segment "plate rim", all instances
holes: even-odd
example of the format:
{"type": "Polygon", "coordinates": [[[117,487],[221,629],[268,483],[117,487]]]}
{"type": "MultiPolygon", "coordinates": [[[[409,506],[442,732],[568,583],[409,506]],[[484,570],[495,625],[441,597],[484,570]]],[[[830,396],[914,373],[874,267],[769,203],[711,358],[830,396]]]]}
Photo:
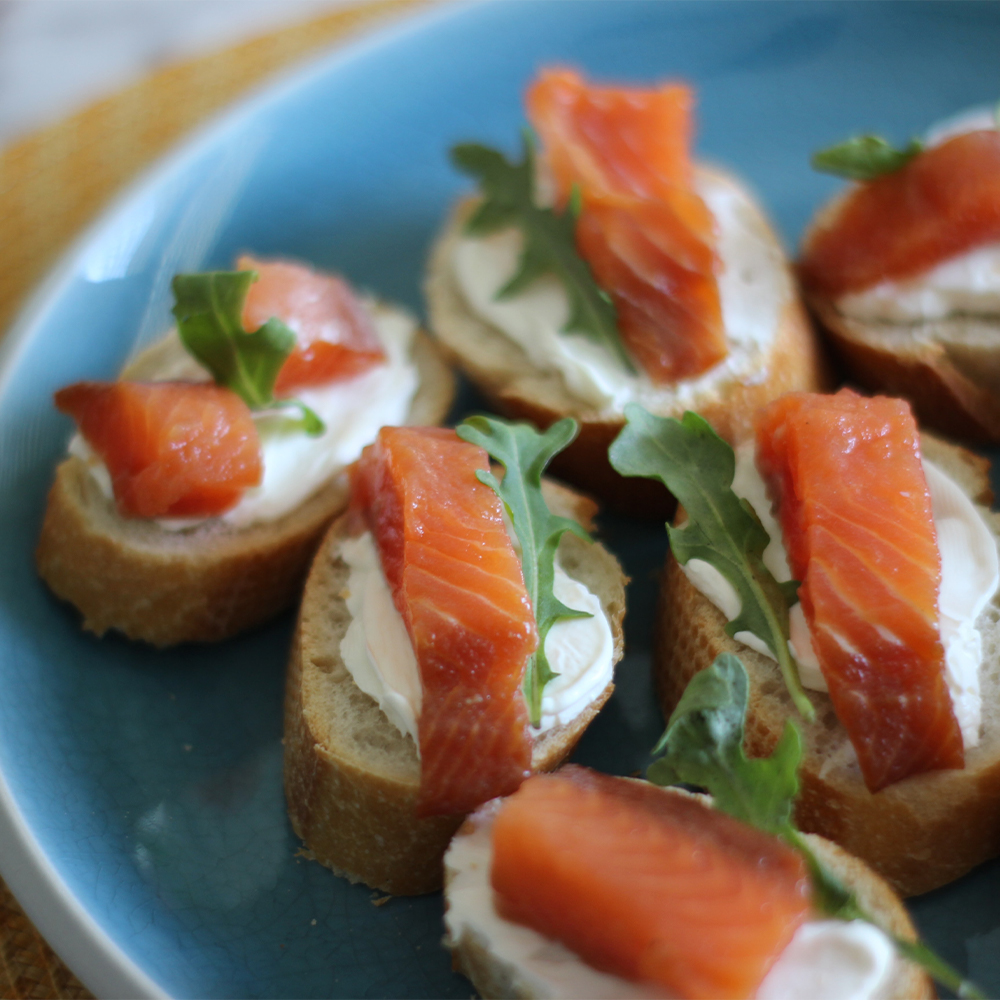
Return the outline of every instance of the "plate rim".
{"type": "MultiPolygon", "coordinates": [[[[368,30],[276,73],[214,113],[163,152],[115,195],[68,245],[26,297],[0,342],[0,399],[6,394],[19,358],[78,270],[85,254],[107,231],[113,230],[135,202],[145,194],[166,185],[230,131],[240,130],[249,120],[339,66],[365,57],[371,52],[473,9],[491,5],[489,0],[418,0],[413,11],[405,12],[388,24],[367,26],[368,30]]],[[[40,935],[74,974],[97,998],[148,1000],[170,1000],[171,996],[91,914],[69,886],[38,842],[11,789],[0,763],[0,875],[40,935]]]]}

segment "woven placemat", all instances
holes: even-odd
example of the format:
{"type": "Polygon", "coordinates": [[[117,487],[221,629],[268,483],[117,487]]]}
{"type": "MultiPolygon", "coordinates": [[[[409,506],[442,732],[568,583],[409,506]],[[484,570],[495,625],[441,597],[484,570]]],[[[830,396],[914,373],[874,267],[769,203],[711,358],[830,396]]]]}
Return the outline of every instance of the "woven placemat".
{"type": "MultiPolygon", "coordinates": [[[[112,195],[198,123],[274,73],[374,25],[412,10],[416,0],[372,0],[249,40],[226,50],[172,65],[58,123],[23,138],[0,153],[0,334],[4,333],[26,297],[72,239],[105,206],[112,195]]],[[[90,998],[90,994],[39,935],[6,886],[0,880],[0,998],[90,998]]]]}

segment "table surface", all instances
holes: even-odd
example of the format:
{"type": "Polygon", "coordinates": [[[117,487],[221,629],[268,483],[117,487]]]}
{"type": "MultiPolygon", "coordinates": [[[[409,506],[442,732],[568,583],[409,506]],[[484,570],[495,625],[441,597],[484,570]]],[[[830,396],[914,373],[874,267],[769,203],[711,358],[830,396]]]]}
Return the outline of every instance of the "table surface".
{"type": "Polygon", "coordinates": [[[171,64],[198,57],[280,28],[312,19],[348,5],[348,0],[210,0],[132,0],[0,0],[0,148],[36,129],[47,126],[171,64]]]}

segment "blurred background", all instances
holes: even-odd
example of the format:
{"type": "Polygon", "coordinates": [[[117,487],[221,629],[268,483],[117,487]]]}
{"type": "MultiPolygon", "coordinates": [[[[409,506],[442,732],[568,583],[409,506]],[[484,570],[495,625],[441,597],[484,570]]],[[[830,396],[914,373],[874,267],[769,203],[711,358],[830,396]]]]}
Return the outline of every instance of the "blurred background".
{"type": "Polygon", "coordinates": [[[170,63],[193,58],[285,26],[315,18],[336,9],[353,5],[349,0],[0,0],[0,148],[34,130],[48,125],[170,63]]]}
{"type": "Polygon", "coordinates": [[[418,0],[49,0],[0,0],[0,244],[6,251],[0,274],[0,337],[30,294],[68,245],[128,182],[197,126],[272,76],[420,7],[418,0]]]}

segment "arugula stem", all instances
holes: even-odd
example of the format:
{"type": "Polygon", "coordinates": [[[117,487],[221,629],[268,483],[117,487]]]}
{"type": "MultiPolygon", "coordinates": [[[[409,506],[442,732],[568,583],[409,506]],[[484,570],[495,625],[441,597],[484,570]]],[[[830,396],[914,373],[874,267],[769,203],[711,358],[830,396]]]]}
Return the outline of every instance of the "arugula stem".
{"type": "Polygon", "coordinates": [[[636,373],[635,366],[621,342],[615,307],[610,297],[598,284],[589,265],[576,248],[575,233],[581,202],[578,192],[572,192],[569,203],[562,212],[535,203],[535,167],[534,146],[530,132],[525,131],[523,141],[523,158],[520,164],[511,163],[498,151],[476,144],[462,144],[452,148],[452,160],[459,169],[474,176],[479,181],[481,200],[466,223],[465,231],[471,235],[480,236],[515,226],[523,236],[523,245],[515,272],[496,294],[497,300],[521,293],[543,275],[552,274],[562,285],[569,302],[569,316],[561,331],[579,333],[605,348],[630,373],[636,373]]]}
{"type": "MultiPolygon", "coordinates": [[[[580,294],[577,304],[577,312],[568,319],[561,332],[581,332],[610,350],[627,372],[635,375],[636,369],[619,336],[605,336],[599,340],[588,331],[601,330],[605,321],[592,298],[580,294]]],[[[537,239],[545,245],[551,260],[560,260],[560,253],[565,254],[564,244],[545,228],[539,225],[537,239]]],[[[581,257],[579,261],[580,267],[573,270],[586,274],[598,293],[597,301],[613,308],[612,299],[597,286],[588,263],[581,257]]],[[[566,268],[556,271],[563,284],[571,284],[576,280],[585,287],[588,283],[566,268]]],[[[575,220],[579,213],[569,205],[565,211],[575,220]]]]}
{"type": "Polygon", "coordinates": [[[501,481],[489,469],[477,472],[479,481],[493,489],[505,506],[519,543],[522,574],[537,626],[538,648],[527,661],[522,686],[531,724],[537,728],[541,722],[543,689],[556,676],[545,657],[544,646],[549,630],[557,620],[591,616],[564,605],[554,594],[555,561],[560,540],[567,530],[589,542],[589,536],[574,519],[552,514],[542,494],[541,475],[552,456],[563,450],[576,435],[578,424],[571,418],[563,418],[541,433],[527,423],[511,423],[497,418],[473,415],[455,430],[459,437],[482,448],[506,470],[501,481]]]}
{"type": "Polygon", "coordinates": [[[937,982],[953,992],[960,998],[969,998],[969,1000],[987,1000],[985,993],[942,959],[922,942],[903,939],[889,935],[900,954],[922,967],[937,982]]]}
{"type": "Polygon", "coordinates": [[[985,994],[920,940],[915,941],[899,937],[888,931],[860,905],[855,894],[846,888],[834,874],[827,869],[811,849],[802,835],[790,824],[785,824],[780,836],[804,857],[810,872],[817,901],[827,915],[844,920],[861,919],[882,931],[893,943],[898,953],[921,967],[936,981],[962,998],[973,1000],[986,1000],[985,994]]]}
{"type": "MultiPolygon", "coordinates": [[[[725,538],[730,550],[728,558],[739,570],[761,609],[768,626],[769,636],[760,636],[773,651],[789,694],[798,712],[809,722],[814,721],[816,716],[814,707],[806,694],[801,682],[797,668],[788,650],[788,637],[777,616],[772,603],[750,565],[746,563],[745,554],[733,543],[731,535],[727,532],[725,518],[709,492],[697,483],[705,508],[710,509],[718,525],[718,537],[725,538]]],[[[667,531],[671,538],[671,546],[673,549],[673,527],[667,531]]]]}
{"type": "Polygon", "coordinates": [[[782,640],[778,644],[778,648],[775,652],[779,668],[794,705],[801,715],[809,722],[815,721],[816,715],[815,709],[803,688],[797,667],[788,650],[788,643],[784,636],[779,624],[770,612],[770,603],[764,604],[768,610],[768,617],[772,622],[772,633],[782,640]]]}

